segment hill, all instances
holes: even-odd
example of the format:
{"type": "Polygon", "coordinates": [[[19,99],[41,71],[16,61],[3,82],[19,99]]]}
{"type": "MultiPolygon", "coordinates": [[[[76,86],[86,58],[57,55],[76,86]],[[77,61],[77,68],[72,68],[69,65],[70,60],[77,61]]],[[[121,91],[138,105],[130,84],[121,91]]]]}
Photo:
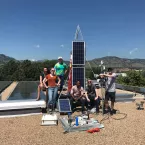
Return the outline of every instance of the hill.
{"type": "Polygon", "coordinates": [[[0,54],[0,65],[4,64],[9,61],[12,60],[16,60],[14,58],[4,55],[5,54],[0,54]]]}
{"type": "MultiPolygon", "coordinates": [[[[87,61],[90,63],[91,67],[98,67],[100,64],[101,60],[103,60],[105,66],[108,67],[116,68],[131,69],[131,68],[138,69],[145,69],[145,59],[135,59],[121,58],[114,56],[105,56],[107,57],[97,58],[87,61]]],[[[17,60],[13,58],[5,55],[4,54],[0,54],[0,65],[2,65],[11,60],[17,60]]],[[[89,65],[86,61],[86,69],[87,67],[88,69],[89,65]]],[[[37,62],[42,62],[46,60],[40,60],[37,62]]],[[[65,63],[69,64],[69,61],[65,61],[65,63]]]]}
{"type": "MultiPolygon", "coordinates": [[[[145,69],[145,59],[133,59],[121,58],[114,56],[108,56],[100,58],[96,58],[94,59],[89,61],[92,67],[95,67],[100,65],[101,60],[103,60],[104,64],[106,67],[119,68],[128,68],[132,69],[130,68],[139,69],[145,69]]],[[[87,62],[86,65],[87,63],[86,67],[89,67],[87,62]]]]}

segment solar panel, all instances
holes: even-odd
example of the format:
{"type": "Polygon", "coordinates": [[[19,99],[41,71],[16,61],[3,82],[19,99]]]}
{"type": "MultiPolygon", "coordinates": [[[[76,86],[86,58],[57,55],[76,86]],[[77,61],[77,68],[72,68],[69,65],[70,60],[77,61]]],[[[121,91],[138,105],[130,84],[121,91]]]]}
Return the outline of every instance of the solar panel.
{"type": "MultiPolygon", "coordinates": [[[[39,82],[31,81],[21,81],[21,83],[20,81],[14,90],[10,95],[11,96],[7,99],[10,100],[23,100],[32,99],[36,99],[37,94],[37,90],[39,82]]],[[[40,93],[41,99],[44,99],[44,101],[46,97],[44,93],[42,92],[40,93]]]]}
{"type": "Polygon", "coordinates": [[[72,53],[73,59],[72,60],[72,64],[75,65],[85,65],[85,42],[73,42],[72,50],[73,48],[72,53]]]}
{"type": "Polygon", "coordinates": [[[60,99],[58,100],[59,112],[73,112],[71,111],[70,100],[69,99],[60,99]]]}
{"type": "Polygon", "coordinates": [[[85,68],[83,67],[73,67],[73,74],[72,72],[73,76],[72,74],[73,79],[72,83],[73,81],[73,85],[75,85],[77,81],[80,81],[82,87],[85,88],[85,68]]]}

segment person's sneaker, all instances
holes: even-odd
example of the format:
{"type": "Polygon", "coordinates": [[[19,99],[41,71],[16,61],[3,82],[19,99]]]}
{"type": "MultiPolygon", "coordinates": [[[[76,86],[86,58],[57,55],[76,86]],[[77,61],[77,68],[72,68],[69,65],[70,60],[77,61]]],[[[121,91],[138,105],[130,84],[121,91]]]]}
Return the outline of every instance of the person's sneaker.
{"type": "Polygon", "coordinates": [[[111,110],[110,113],[111,117],[113,114],[113,112],[111,110]]]}
{"type": "Polygon", "coordinates": [[[55,112],[58,112],[59,111],[56,107],[55,110],[55,112]]]}
{"type": "Polygon", "coordinates": [[[114,114],[116,114],[117,110],[113,109],[111,112],[114,114]]]}
{"type": "Polygon", "coordinates": [[[47,113],[47,108],[43,108],[42,111],[42,113],[47,113]]]}
{"type": "Polygon", "coordinates": [[[95,113],[96,112],[96,108],[92,108],[90,111],[90,113],[95,113]]]}
{"type": "Polygon", "coordinates": [[[52,112],[53,110],[49,108],[48,111],[48,112],[52,112]]]}
{"type": "Polygon", "coordinates": [[[96,115],[99,115],[99,111],[96,111],[96,115]]]}
{"type": "Polygon", "coordinates": [[[104,112],[104,114],[106,114],[110,112],[109,109],[105,109],[104,112]]]}

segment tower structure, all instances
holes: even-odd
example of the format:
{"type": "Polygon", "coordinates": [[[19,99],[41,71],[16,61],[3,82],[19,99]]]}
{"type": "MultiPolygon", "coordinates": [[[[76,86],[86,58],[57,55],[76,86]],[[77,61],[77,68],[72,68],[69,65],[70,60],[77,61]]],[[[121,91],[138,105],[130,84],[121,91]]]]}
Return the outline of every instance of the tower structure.
{"type": "Polygon", "coordinates": [[[83,38],[80,27],[79,26],[78,24],[75,35],[75,37],[74,41],[72,43],[72,85],[75,85],[76,83],[76,81],[80,81],[82,87],[85,89],[85,69],[86,55],[86,51],[85,47],[86,45],[84,40],[83,42],[83,38]]]}

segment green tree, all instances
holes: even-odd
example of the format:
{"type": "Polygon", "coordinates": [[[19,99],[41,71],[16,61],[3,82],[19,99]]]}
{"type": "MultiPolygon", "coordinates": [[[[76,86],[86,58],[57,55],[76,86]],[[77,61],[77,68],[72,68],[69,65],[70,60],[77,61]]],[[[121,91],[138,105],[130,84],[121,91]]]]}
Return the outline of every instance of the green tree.
{"type": "Polygon", "coordinates": [[[142,80],[141,73],[139,72],[134,71],[130,71],[127,73],[127,77],[128,76],[130,81],[129,84],[130,85],[136,86],[140,86],[141,78],[142,80]]]}
{"type": "Polygon", "coordinates": [[[11,77],[15,72],[18,68],[20,64],[20,62],[14,60],[10,60],[9,62],[4,65],[1,69],[0,73],[2,81],[3,80],[11,80],[11,77]]]}
{"type": "Polygon", "coordinates": [[[134,86],[145,86],[145,78],[142,72],[138,71],[132,71],[134,70],[127,72],[127,76],[125,77],[120,76],[117,78],[117,82],[121,84],[129,85],[134,86]]]}
{"type": "Polygon", "coordinates": [[[11,80],[14,81],[25,81],[26,79],[24,72],[22,69],[17,69],[19,70],[16,70],[14,74],[11,76],[11,80]]]}
{"type": "Polygon", "coordinates": [[[94,74],[100,74],[101,72],[101,68],[99,67],[93,67],[91,68],[86,68],[86,78],[95,79],[94,74]]]}

